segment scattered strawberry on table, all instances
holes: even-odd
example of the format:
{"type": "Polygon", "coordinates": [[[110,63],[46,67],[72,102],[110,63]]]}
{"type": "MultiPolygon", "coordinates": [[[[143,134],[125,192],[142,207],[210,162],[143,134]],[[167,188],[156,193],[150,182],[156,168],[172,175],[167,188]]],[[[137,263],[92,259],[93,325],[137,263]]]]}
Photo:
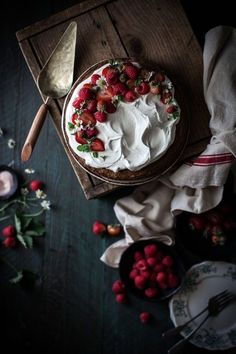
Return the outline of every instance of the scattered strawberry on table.
{"type": "MultiPolygon", "coordinates": [[[[115,299],[117,303],[122,304],[127,304],[128,302],[125,285],[124,285],[123,281],[119,279],[115,281],[114,282],[112,286],[112,291],[115,295],[115,299]]],[[[152,317],[152,316],[149,312],[145,311],[144,311],[139,314],[139,319],[141,323],[145,324],[149,323],[152,317]]]]}
{"type": "Polygon", "coordinates": [[[100,221],[96,221],[93,223],[93,227],[92,229],[94,234],[96,235],[103,236],[106,234],[112,237],[115,237],[120,235],[122,230],[122,228],[120,224],[106,224],[100,221]]]}
{"type": "Polygon", "coordinates": [[[152,316],[151,315],[149,312],[143,311],[145,312],[141,312],[139,316],[141,323],[146,324],[150,322],[152,316]]]}
{"type": "Polygon", "coordinates": [[[119,279],[115,281],[112,286],[112,290],[115,295],[115,298],[118,303],[122,304],[127,303],[126,291],[124,283],[120,280],[119,279]]]}
{"type": "Polygon", "coordinates": [[[77,147],[78,151],[91,153],[94,158],[98,157],[100,152],[105,151],[105,147],[103,141],[97,137],[99,131],[95,127],[97,122],[104,123],[108,120],[108,114],[114,113],[117,109],[119,102],[122,101],[129,103],[133,102],[140,96],[150,93],[157,96],[162,104],[166,106],[165,109],[170,118],[176,119],[179,115],[179,109],[172,97],[172,93],[171,89],[166,83],[166,75],[161,71],[157,72],[151,71],[145,68],[141,68],[130,62],[119,61],[111,60],[109,64],[103,69],[101,75],[97,74],[92,75],[89,83],[84,84],[82,88],[79,90],[78,95],[72,104],[74,108],[74,112],[68,125],[69,132],[75,136],[75,140],[79,144],[77,147]]]}

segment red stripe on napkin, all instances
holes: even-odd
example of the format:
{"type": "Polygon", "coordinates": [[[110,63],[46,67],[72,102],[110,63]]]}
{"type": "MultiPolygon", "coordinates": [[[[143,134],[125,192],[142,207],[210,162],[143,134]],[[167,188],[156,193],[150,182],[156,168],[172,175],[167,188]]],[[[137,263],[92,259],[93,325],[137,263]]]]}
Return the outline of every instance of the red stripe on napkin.
{"type": "Polygon", "coordinates": [[[206,155],[202,155],[196,158],[191,160],[186,163],[187,165],[202,166],[208,166],[220,164],[224,164],[232,162],[235,158],[231,153],[221,153],[223,154],[206,155]]]}

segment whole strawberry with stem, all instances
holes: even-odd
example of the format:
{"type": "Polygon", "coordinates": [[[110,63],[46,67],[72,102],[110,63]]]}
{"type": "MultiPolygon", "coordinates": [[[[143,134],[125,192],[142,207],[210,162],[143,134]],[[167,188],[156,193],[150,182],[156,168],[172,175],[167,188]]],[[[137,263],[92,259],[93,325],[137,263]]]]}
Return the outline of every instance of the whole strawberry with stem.
{"type": "Polygon", "coordinates": [[[116,302],[117,302],[121,304],[126,304],[127,302],[126,294],[124,293],[118,293],[120,294],[116,294],[116,302]]]}
{"type": "Polygon", "coordinates": [[[135,80],[138,76],[139,72],[139,68],[138,68],[132,64],[128,64],[126,65],[125,66],[124,73],[125,71],[125,73],[129,79],[133,79],[135,80]]]}
{"type": "Polygon", "coordinates": [[[106,231],[106,225],[100,221],[95,221],[93,225],[93,233],[97,235],[103,235],[106,231]]]}
{"type": "Polygon", "coordinates": [[[137,96],[136,92],[135,92],[131,90],[130,90],[126,92],[125,97],[125,101],[130,102],[132,102],[136,100],[137,96]]]}
{"type": "Polygon", "coordinates": [[[142,323],[145,324],[149,323],[151,319],[151,314],[149,312],[145,311],[144,311],[140,313],[139,318],[142,323]]]}
{"type": "Polygon", "coordinates": [[[144,95],[148,93],[150,91],[150,87],[148,83],[144,82],[142,82],[136,89],[138,94],[144,95]]]}
{"type": "Polygon", "coordinates": [[[123,282],[119,279],[115,281],[112,286],[112,290],[115,294],[124,293],[125,291],[125,286],[123,282]]]}
{"type": "Polygon", "coordinates": [[[43,182],[39,180],[35,180],[31,181],[29,186],[32,191],[37,191],[39,189],[41,190],[43,187],[43,182]]]}
{"type": "Polygon", "coordinates": [[[192,215],[189,219],[189,220],[188,224],[190,229],[194,231],[203,231],[205,227],[206,223],[204,217],[199,215],[192,215]]]}
{"type": "Polygon", "coordinates": [[[106,73],[105,77],[107,82],[109,85],[113,85],[117,83],[119,79],[119,71],[117,69],[113,68],[109,68],[106,72],[106,73]]]}
{"type": "Polygon", "coordinates": [[[79,98],[82,100],[87,100],[92,98],[93,96],[93,92],[90,88],[84,87],[80,89],[79,94],[79,98]]]}
{"type": "Polygon", "coordinates": [[[96,85],[97,81],[98,80],[99,80],[101,76],[97,74],[93,74],[91,78],[91,81],[93,85],[96,85]]]}
{"type": "Polygon", "coordinates": [[[14,237],[6,237],[2,243],[3,243],[3,245],[7,248],[11,248],[15,247],[16,243],[16,241],[14,237]]]}
{"type": "Polygon", "coordinates": [[[14,237],[16,234],[16,229],[13,225],[9,225],[5,227],[2,230],[2,235],[7,238],[12,237],[14,237]]]}

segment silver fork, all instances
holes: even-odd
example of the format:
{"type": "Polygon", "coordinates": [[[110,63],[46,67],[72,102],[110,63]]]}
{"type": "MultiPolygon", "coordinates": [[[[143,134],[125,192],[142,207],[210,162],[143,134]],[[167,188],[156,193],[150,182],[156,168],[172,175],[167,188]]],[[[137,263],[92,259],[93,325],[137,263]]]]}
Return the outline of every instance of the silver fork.
{"type": "Polygon", "coordinates": [[[207,310],[208,310],[208,314],[193,331],[187,336],[183,339],[178,342],[172,347],[169,349],[168,354],[173,354],[178,352],[185,344],[211,316],[216,316],[229,304],[235,299],[235,295],[226,290],[209,299],[207,307],[205,308],[197,315],[184,324],[164,333],[163,336],[164,338],[168,338],[172,336],[173,335],[180,333],[185,327],[186,326],[196,318],[198,317],[207,310]]]}
{"type": "Polygon", "coordinates": [[[212,306],[212,302],[213,304],[215,300],[216,301],[224,299],[224,297],[228,295],[228,291],[226,290],[225,290],[210,298],[207,305],[203,310],[193,317],[190,320],[183,324],[173,328],[163,333],[162,336],[163,338],[167,339],[174,336],[178,334],[190,323],[201,315],[208,310],[208,308],[212,306]]]}

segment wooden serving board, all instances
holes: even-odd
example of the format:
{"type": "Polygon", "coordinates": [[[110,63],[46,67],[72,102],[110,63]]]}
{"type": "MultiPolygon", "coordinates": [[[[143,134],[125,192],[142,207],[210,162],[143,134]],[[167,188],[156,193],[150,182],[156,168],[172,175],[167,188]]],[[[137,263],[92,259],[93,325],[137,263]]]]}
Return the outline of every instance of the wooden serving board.
{"type": "MultiPolygon", "coordinates": [[[[107,58],[124,57],[138,57],[142,62],[147,61],[164,68],[170,78],[181,86],[181,91],[186,92],[186,103],[188,107],[190,126],[189,141],[182,156],[181,161],[198,154],[204,149],[210,137],[209,124],[209,116],[203,95],[202,84],[202,53],[179,0],[149,0],[145,1],[139,0],[128,1],[124,0],[109,1],[103,0],[89,0],[81,3],[17,32],[17,39],[35,82],[40,71],[67,27],[72,20],[77,22],[78,28],[75,66],[74,75],[74,81],[89,67],[95,63],[107,58]]],[[[50,101],[50,112],[56,129],[69,159],[82,187],[87,199],[100,196],[121,187],[105,182],[90,175],[78,165],[71,155],[62,137],[61,122],[61,114],[64,100],[64,99],[50,101]]]]}

